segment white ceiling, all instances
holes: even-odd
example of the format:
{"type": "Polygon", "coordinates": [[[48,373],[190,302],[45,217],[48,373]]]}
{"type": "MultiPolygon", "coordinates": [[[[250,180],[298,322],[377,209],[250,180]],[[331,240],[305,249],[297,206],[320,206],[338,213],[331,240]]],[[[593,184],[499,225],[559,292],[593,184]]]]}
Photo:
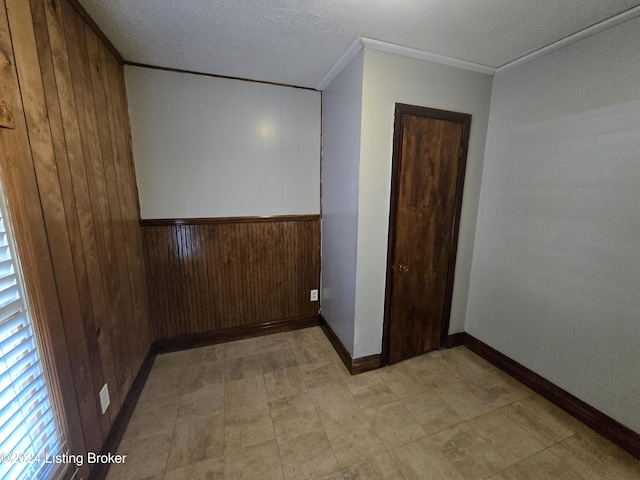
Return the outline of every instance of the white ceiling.
{"type": "Polygon", "coordinates": [[[434,54],[496,68],[640,5],[639,0],[152,0],[79,0],[126,61],[171,68],[315,88],[355,40],[361,36],[434,54]]]}

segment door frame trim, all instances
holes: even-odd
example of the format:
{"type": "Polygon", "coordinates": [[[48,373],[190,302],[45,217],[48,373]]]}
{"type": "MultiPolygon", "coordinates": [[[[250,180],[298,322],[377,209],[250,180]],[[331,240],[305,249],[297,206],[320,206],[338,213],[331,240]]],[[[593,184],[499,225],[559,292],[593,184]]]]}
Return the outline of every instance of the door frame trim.
{"type": "Polygon", "coordinates": [[[395,103],[391,183],[387,259],[382,348],[382,366],[388,365],[388,357],[391,303],[391,296],[393,288],[393,256],[396,240],[395,235],[397,202],[400,166],[402,155],[402,141],[403,115],[410,115],[426,117],[434,119],[451,121],[462,124],[461,155],[459,162],[456,183],[454,214],[452,229],[451,243],[449,249],[449,261],[446,284],[444,308],[441,331],[440,348],[445,348],[448,335],[454,279],[462,201],[471,122],[472,115],[468,114],[424,107],[395,103]]]}

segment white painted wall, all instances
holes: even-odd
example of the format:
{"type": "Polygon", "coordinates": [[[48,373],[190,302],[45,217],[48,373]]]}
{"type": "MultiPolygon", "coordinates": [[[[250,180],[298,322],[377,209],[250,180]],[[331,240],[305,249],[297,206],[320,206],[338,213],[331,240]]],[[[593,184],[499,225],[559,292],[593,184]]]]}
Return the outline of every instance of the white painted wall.
{"type": "Polygon", "coordinates": [[[236,80],[126,66],[125,71],[131,121],[134,153],[142,218],[171,218],[319,214],[321,93],[314,91],[236,80]]]}
{"type": "Polygon", "coordinates": [[[495,77],[465,330],[476,337],[639,433],[640,429],[640,140],[640,18],[636,18],[495,77]]]}
{"type": "Polygon", "coordinates": [[[342,71],[323,92],[323,150],[322,173],[322,278],[321,307],[323,316],[347,349],[353,356],[355,305],[357,228],[358,224],[358,205],[363,68],[364,51],[361,51],[342,71]]]}
{"type": "Polygon", "coordinates": [[[362,120],[362,137],[360,161],[355,318],[354,358],[381,353],[385,290],[394,112],[396,102],[472,114],[472,120],[461,218],[450,327],[450,333],[463,331],[477,212],[477,201],[479,194],[492,83],[492,76],[428,62],[365,49],[362,120]]]}

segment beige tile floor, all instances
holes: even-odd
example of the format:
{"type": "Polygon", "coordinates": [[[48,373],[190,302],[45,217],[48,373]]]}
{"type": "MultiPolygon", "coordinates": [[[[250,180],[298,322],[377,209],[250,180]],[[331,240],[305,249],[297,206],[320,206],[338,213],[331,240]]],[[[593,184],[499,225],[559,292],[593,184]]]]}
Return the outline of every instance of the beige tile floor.
{"type": "Polygon", "coordinates": [[[379,370],[351,377],[319,327],[317,327],[158,356],[117,453],[128,454],[126,463],[112,466],[107,479],[200,480],[272,480],[482,479],[503,480],[532,479],[640,479],[640,462],[479,357],[463,347],[428,354],[379,370]]]}

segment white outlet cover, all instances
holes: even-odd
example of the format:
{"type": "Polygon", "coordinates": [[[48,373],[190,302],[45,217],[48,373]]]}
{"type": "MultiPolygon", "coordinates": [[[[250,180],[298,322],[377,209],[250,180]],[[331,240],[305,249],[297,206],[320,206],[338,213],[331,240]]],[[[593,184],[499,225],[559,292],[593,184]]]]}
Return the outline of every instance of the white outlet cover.
{"type": "Polygon", "coordinates": [[[102,412],[103,415],[105,413],[110,404],[110,400],[108,388],[108,384],[107,386],[106,382],[100,392],[100,400],[102,412]]]}
{"type": "Polygon", "coordinates": [[[310,301],[318,301],[318,289],[312,289],[310,292],[310,301]]]}

